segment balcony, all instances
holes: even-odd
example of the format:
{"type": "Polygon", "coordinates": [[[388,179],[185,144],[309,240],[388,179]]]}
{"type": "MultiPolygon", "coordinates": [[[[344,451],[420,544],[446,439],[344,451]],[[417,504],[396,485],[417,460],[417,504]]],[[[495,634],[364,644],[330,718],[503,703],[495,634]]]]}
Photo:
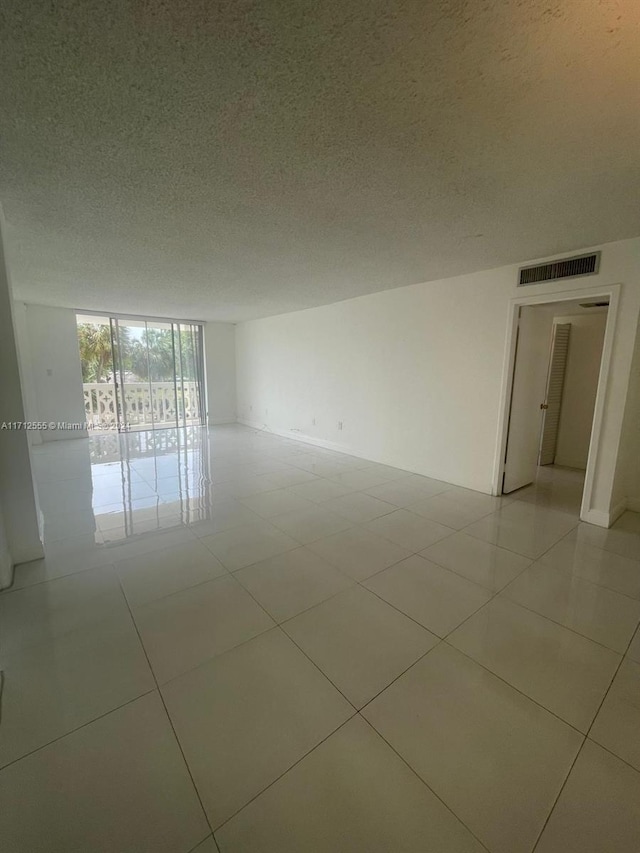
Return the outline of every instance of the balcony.
{"type": "Polygon", "coordinates": [[[87,423],[92,424],[96,432],[113,430],[120,420],[126,423],[130,429],[143,430],[160,426],[175,427],[179,419],[180,426],[201,424],[200,405],[197,381],[153,381],[151,382],[125,382],[123,397],[123,415],[119,417],[116,399],[116,389],[112,383],[83,383],[85,413],[87,423]]]}

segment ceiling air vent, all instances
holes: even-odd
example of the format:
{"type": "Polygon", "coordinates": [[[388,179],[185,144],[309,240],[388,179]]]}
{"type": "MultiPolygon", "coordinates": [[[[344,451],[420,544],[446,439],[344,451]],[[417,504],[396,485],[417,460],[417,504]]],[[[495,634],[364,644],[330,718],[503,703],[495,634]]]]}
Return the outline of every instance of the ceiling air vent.
{"type": "Polygon", "coordinates": [[[577,256],[547,263],[520,268],[518,286],[523,286],[555,280],[596,274],[599,268],[600,252],[596,252],[588,254],[577,256]]]}

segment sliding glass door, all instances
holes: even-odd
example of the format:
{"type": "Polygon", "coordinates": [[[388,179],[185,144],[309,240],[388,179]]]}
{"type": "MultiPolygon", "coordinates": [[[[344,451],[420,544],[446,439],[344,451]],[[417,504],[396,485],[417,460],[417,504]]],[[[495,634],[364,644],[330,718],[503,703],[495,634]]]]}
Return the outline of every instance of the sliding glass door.
{"type": "Polygon", "coordinates": [[[197,324],[174,323],[173,328],[173,348],[175,356],[175,370],[178,420],[186,425],[202,423],[204,419],[203,415],[205,407],[203,390],[204,384],[202,325],[197,324]]]}
{"type": "Polygon", "coordinates": [[[202,325],[172,321],[115,317],[110,317],[118,419],[125,429],[141,430],[204,424],[205,419],[204,400],[202,325]]]}

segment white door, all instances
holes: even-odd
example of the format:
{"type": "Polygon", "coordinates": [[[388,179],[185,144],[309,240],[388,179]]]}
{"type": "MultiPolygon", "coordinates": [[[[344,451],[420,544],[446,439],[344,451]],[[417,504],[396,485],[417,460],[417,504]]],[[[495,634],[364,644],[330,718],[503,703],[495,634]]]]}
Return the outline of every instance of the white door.
{"type": "Polygon", "coordinates": [[[541,306],[524,306],[520,312],[517,336],[516,352],[502,493],[510,493],[531,483],[536,479],[542,418],[541,406],[544,400],[549,360],[552,317],[549,311],[541,306]]]}
{"type": "Polygon", "coordinates": [[[553,464],[556,453],[561,408],[570,338],[571,323],[553,325],[553,335],[544,403],[542,433],[539,464],[544,465],[553,464]]]}

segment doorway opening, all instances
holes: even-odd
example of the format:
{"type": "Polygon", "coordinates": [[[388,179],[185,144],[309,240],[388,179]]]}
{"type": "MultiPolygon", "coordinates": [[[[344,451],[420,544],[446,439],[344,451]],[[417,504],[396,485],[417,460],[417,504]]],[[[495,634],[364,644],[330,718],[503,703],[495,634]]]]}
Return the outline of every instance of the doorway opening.
{"type": "Polygon", "coordinates": [[[512,301],[512,332],[508,347],[508,371],[505,375],[504,405],[494,494],[509,494],[528,487],[535,500],[557,509],[578,514],[584,520],[602,524],[607,520],[590,515],[592,494],[613,335],[618,289],[612,285],[605,293],[594,293],[594,289],[519,298],[512,301]]]}
{"type": "Polygon", "coordinates": [[[202,425],[205,421],[203,338],[202,325],[183,321],[108,315],[94,315],[78,313],[77,324],[86,417],[94,432],[144,430],[202,425]]]}

